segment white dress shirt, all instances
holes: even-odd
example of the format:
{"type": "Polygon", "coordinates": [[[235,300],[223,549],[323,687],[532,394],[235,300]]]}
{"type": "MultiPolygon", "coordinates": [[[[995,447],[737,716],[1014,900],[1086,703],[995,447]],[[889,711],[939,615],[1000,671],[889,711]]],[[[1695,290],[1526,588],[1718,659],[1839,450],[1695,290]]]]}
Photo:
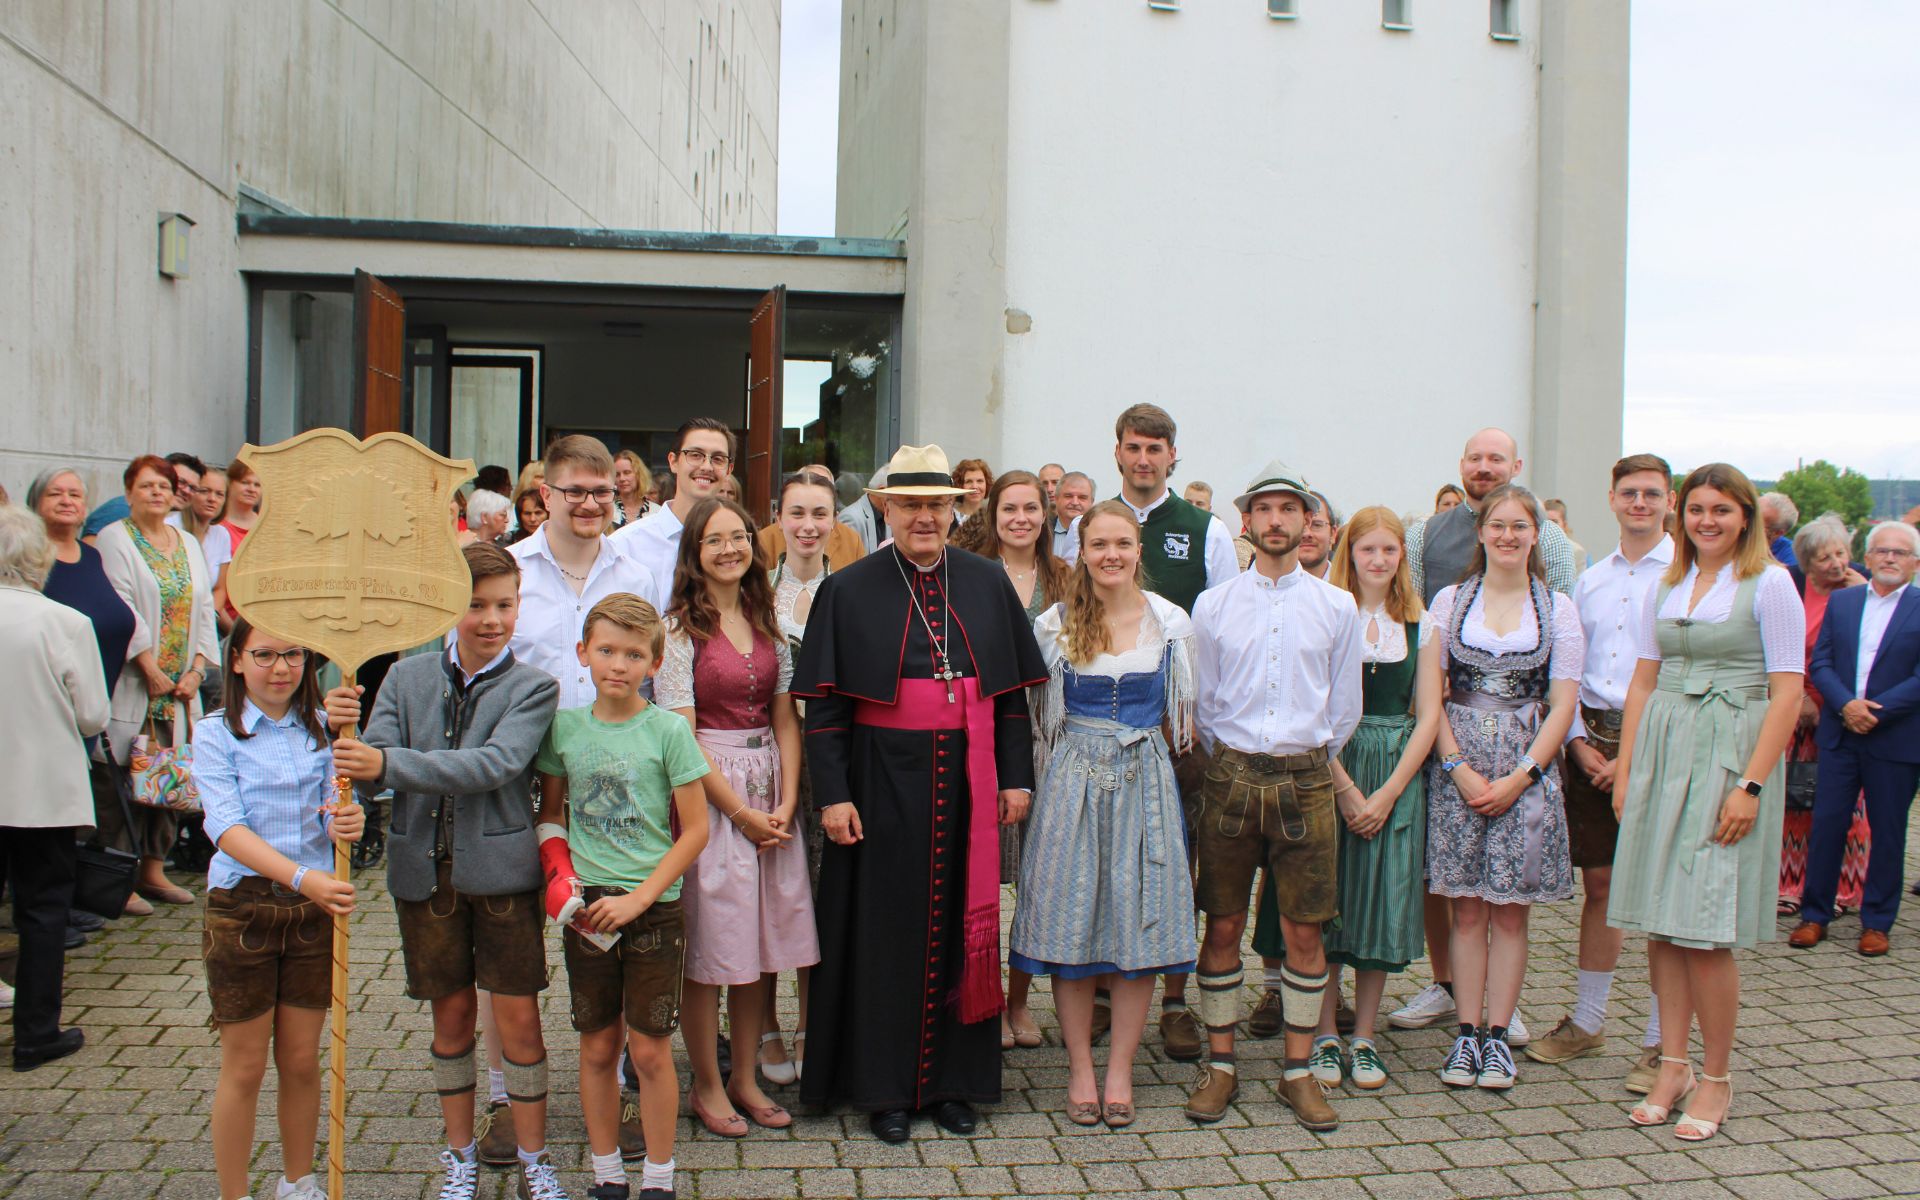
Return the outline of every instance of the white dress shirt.
{"type": "MultiPolygon", "coordinates": [[[[1622,711],[1638,658],[1640,617],[1647,598],[1672,560],[1675,547],[1670,536],[1665,536],[1639,560],[1627,560],[1619,546],[1580,575],[1572,594],[1586,644],[1579,694],[1580,703],[1598,710],[1622,711]]],[[[1566,738],[1570,741],[1588,735],[1578,710],[1566,738]]]]}
{"type": "Polygon", "coordinates": [[[1252,753],[1293,754],[1321,747],[1335,754],[1356,728],[1362,711],[1361,671],[1364,648],[1363,625],[1352,594],[1296,569],[1275,581],[1254,570],[1234,574],[1224,583],[1201,594],[1194,606],[1196,727],[1204,743],[1252,753]]]}
{"type": "Polygon", "coordinates": [[[1874,584],[1869,582],[1862,614],[1854,694],[1858,698],[1868,698],[1868,679],[1882,641],[1897,607],[1907,588],[1898,587],[1883,595],[1874,584]]]}
{"type": "Polygon", "coordinates": [[[576,649],[581,637],[586,613],[600,600],[617,593],[632,593],[648,600],[665,614],[665,593],[645,564],[625,553],[626,541],[603,538],[596,558],[578,595],[552,555],[544,526],[529,537],[508,548],[521,565],[519,612],[510,646],[517,658],[548,672],[560,683],[560,708],[574,708],[592,704],[596,693],[588,669],[580,663],[576,649]]]}
{"type": "MultiPolygon", "coordinates": [[[[1240,569],[1233,545],[1234,535],[1217,514],[1209,514],[1204,553],[1205,589],[1211,589],[1239,575],[1240,569]]],[[[1065,532],[1066,552],[1059,554],[1070,566],[1076,562],[1079,546],[1079,527],[1082,517],[1076,517],[1065,532]]],[[[1143,525],[1153,511],[1168,500],[1172,493],[1169,489],[1145,507],[1136,507],[1122,495],[1121,502],[1126,504],[1143,525]]]]}
{"type": "Polygon", "coordinates": [[[459,654],[457,638],[450,638],[447,652],[449,660],[454,668],[459,671],[464,686],[470,686],[478,676],[496,668],[513,650],[511,641],[477,671],[467,672],[459,654]]]}
{"type": "Polygon", "coordinates": [[[609,536],[627,556],[640,562],[661,585],[662,594],[658,599],[648,596],[664,615],[675,573],[681,537],[684,528],[683,521],[674,513],[671,503],[658,506],[646,516],[622,527],[609,536]]]}

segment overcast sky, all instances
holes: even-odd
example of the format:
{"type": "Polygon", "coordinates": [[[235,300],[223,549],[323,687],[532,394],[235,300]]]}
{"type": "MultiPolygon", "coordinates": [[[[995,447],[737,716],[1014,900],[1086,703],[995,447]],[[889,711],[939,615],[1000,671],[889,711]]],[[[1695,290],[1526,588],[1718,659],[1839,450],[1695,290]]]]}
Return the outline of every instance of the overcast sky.
{"type": "MultiPolygon", "coordinates": [[[[1657,448],[1682,469],[1719,457],[1768,478],[1804,459],[1826,457],[1877,477],[1920,478],[1920,49],[1920,4],[1909,0],[1852,0],[1814,4],[1789,0],[1642,0],[1634,9],[1625,439],[1628,448],[1657,448]]],[[[793,234],[833,232],[840,0],[784,0],[780,128],[779,229],[793,234]]]]}

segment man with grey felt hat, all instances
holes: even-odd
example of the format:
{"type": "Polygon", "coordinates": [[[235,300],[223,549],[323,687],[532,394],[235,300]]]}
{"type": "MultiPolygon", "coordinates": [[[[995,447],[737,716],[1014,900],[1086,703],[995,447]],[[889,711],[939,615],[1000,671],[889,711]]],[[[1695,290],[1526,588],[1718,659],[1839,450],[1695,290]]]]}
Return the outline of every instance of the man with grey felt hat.
{"type": "Polygon", "coordinates": [[[1253,879],[1262,866],[1275,885],[1286,955],[1281,988],[1285,1044],[1283,1074],[1277,1092],[1302,1126],[1319,1132],[1337,1128],[1338,1120],[1307,1063],[1328,977],[1320,926],[1338,915],[1335,885],[1338,826],[1330,761],[1357,726],[1361,713],[1362,622],[1352,594],[1308,574],[1297,561],[1301,536],[1319,501],[1303,475],[1275,459],[1234,500],[1246,519],[1256,552],[1250,570],[1200,595],[1194,606],[1196,729],[1212,756],[1192,819],[1192,839],[1198,855],[1197,901],[1208,917],[1198,967],[1201,1017],[1208,1031],[1209,1060],[1185,1108],[1190,1119],[1219,1120],[1238,1093],[1234,1040],[1242,984],[1241,949],[1253,879]]]}

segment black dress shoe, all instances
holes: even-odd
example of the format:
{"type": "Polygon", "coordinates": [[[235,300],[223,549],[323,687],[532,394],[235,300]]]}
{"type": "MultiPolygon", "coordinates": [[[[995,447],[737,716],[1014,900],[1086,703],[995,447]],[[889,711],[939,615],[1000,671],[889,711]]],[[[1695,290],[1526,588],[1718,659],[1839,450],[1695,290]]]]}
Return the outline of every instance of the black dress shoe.
{"type": "Polygon", "coordinates": [[[77,909],[70,909],[68,920],[69,927],[84,932],[91,932],[96,931],[104,927],[105,919],[96,914],[77,909]]]}
{"type": "Polygon", "coordinates": [[[875,1137],[884,1142],[896,1144],[907,1141],[911,1133],[911,1116],[906,1110],[888,1110],[870,1114],[870,1127],[875,1137]]]}
{"type": "Polygon", "coordinates": [[[977,1127],[977,1115],[967,1103],[956,1101],[943,1101],[933,1107],[932,1114],[937,1124],[950,1133],[963,1136],[973,1134],[977,1127]]]}
{"type": "Polygon", "coordinates": [[[13,1069],[17,1072],[30,1071],[44,1064],[70,1055],[78,1051],[84,1046],[85,1040],[83,1031],[77,1027],[61,1031],[52,1041],[29,1045],[15,1045],[13,1053],[13,1069]]]}
{"type": "Polygon", "coordinates": [[[68,950],[77,949],[87,944],[88,939],[86,933],[76,927],[68,926],[64,933],[64,948],[68,950]]]}

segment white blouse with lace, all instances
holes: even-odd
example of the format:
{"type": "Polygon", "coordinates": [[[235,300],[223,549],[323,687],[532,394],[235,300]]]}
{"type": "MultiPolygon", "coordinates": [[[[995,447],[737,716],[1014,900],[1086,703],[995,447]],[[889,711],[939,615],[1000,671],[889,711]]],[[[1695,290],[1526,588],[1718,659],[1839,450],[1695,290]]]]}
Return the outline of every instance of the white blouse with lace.
{"type": "MultiPolygon", "coordinates": [[[[1387,615],[1384,604],[1371,610],[1363,605],[1359,608],[1362,627],[1362,663],[1399,663],[1409,655],[1404,623],[1387,615]],[[1367,641],[1368,625],[1373,625],[1375,641],[1367,641]]],[[[1424,618],[1418,622],[1418,648],[1424,648],[1431,639],[1433,624],[1424,618]]]]}
{"type": "MultiPolygon", "coordinates": [[[[661,666],[654,679],[654,702],[665,709],[695,708],[693,671],[695,658],[693,640],[689,634],[670,621],[665,635],[661,666]]],[[[774,639],[774,649],[778,665],[774,695],[788,693],[793,669],[792,653],[784,640],[774,639]]],[[[717,634],[724,642],[725,634],[717,634]]],[[[728,648],[737,651],[729,642],[728,648]]]]}
{"type": "Polygon", "coordinates": [[[805,622],[794,619],[797,600],[803,594],[809,597],[809,616],[811,612],[811,604],[830,571],[824,568],[809,580],[803,581],[782,568],[779,572],[774,598],[775,615],[778,626],[790,643],[797,645],[804,639],[805,622]]]}
{"type": "MultiPolygon", "coordinates": [[[[1570,597],[1557,592],[1549,592],[1552,600],[1549,676],[1551,680],[1580,680],[1584,663],[1584,638],[1576,607],[1570,597]]],[[[1533,605],[1530,600],[1521,605],[1520,622],[1516,629],[1504,635],[1495,635],[1486,627],[1484,613],[1484,589],[1476,591],[1471,607],[1462,624],[1461,635],[1466,644],[1494,654],[1510,654],[1534,649],[1538,644],[1538,629],[1533,605]]],[[[1437,594],[1429,608],[1422,632],[1423,645],[1426,639],[1425,624],[1442,631],[1450,628],[1458,585],[1449,585],[1437,594]]],[[[1442,664],[1447,662],[1446,643],[1443,639],[1441,650],[1442,664]]]]}
{"type": "MultiPolygon", "coordinates": [[[[1766,670],[1770,673],[1804,672],[1805,666],[1805,607],[1786,568],[1773,564],[1764,570],[1754,591],[1753,614],[1760,626],[1766,670]]],[[[1668,594],[1664,605],[1658,605],[1659,587],[1651,588],[1642,607],[1638,657],[1643,660],[1662,661],[1656,638],[1657,619],[1688,619],[1701,624],[1721,624],[1729,618],[1739,585],[1731,563],[1721,569],[1710,589],[1689,614],[1687,604],[1700,571],[1696,562],[1668,594]]]]}

